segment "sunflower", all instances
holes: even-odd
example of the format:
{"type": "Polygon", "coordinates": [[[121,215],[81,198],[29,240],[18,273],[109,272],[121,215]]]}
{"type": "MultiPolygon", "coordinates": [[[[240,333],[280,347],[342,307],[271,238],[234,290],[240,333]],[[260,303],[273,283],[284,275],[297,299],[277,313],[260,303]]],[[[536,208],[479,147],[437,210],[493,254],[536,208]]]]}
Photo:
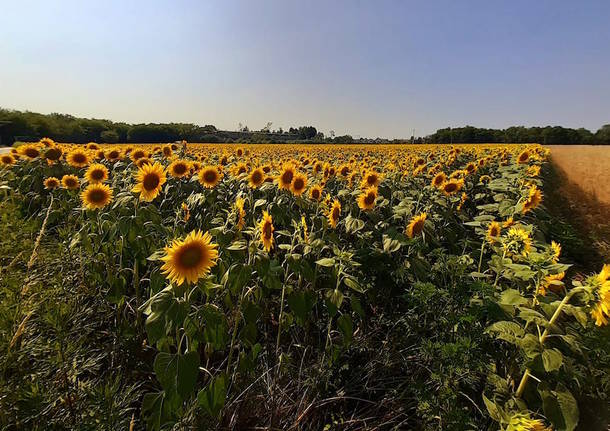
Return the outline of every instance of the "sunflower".
{"type": "Polygon", "coordinates": [[[427,214],[424,212],[412,218],[409,223],[407,227],[406,233],[409,238],[413,238],[417,236],[423,232],[424,227],[426,218],[427,218],[427,214]]]}
{"type": "Polygon", "coordinates": [[[198,173],[198,179],[201,184],[206,188],[213,188],[219,183],[221,179],[221,175],[217,167],[213,166],[206,166],[201,169],[198,173]]]}
{"type": "Polygon", "coordinates": [[[148,155],[146,151],[142,149],[138,148],[139,149],[134,149],[130,154],[130,156],[133,162],[135,162],[140,159],[143,158],[148,158],[148,155]]]}
{"type": "Polygon", "coordinates": [[[319,202],[321,200],[322,194],[322,187],[319,185],[314,185],[310,190],[309,195],[311,199],[319,202]]]}
{"type": "Polygon", "coordinates": [[[282,169],[277,179],[279,188],[288,190],[291,186],[295,173],[295,169],[294,165],[290,164],[285,164],[282,169]]]}
{"type": "Polygon", "coordinates": [[[109,177],[108,170],[104,165],[97,163],[90,165],[85,174],[85,177],[89,183],[102,183],[106,181],[109,177]]]}
{"type": "Polygon", "coordinates": [[[21,147],[19,147],[19,153],[25,156],[29,159],[34,159],[40,156],[40,151],[37,145],[31,144],[27,145],[25,145],[21,147]]]}
{"type": "Polygon", "coordinates": [[[51,190],[55,189],[60,186],[60,181],[55,177],[48,177],[43,182],[46,189],[51,190]]]}
{"type": "Polygon", "coordinates": [[[527,174],[532,177],[538,177],[540,173],[540,166],[536,165],[532,165],[534,166],[530,166],[527,171],[527,174]]]}
{"type": "Polygon", "coordinates": [[[104,207],[109,204],[112,200],[113,192],[111,188],[104,184],[98,183],[100,184],[90,184],[85,190],[81,192],[81,198],[83,205],[87,208],[91,210],[100,209],[104,207]]]}
{"type": "Polygon", "coordinates": [[[238,230],[242,230],[245,225],[245,216],[246,214],[244,208],[244,204],[245,202],[243,198],[237,198],[235,203],[235,207],[237,211],[238,217],[237,228],[238,230]]]}
{"type": "Polygon", "coordinates": [[[66,159],[69,165],[76,168],[83,168],[89,164],[89,158],[86,152],[80,149],[76,149],[68,153],[66,159]]]}
{"type": "Polygon", "coordinates": [[[378,188],[373,186],[368,188],[363,192],[361,194],[358,199],[358,206],[363,210],[370,210],[374,208],[376,200],[378,195],[378,188]]]}
{"type": "Polygon", "coordinates": [[[491,181],[491,177],[488,175],[482,175],[479,179],[479,183],[481,184],[485,184],[490,182],[491,181]]]}
{"type": "Polygon", "coordinates": [[[559,294],[561,288],[564,284],[562,281],[565,276],[565,272],[562,272],[558,274],[546,275],[542,283],[539,287],[539,293],[543,296],[545,296],[548,289],[549,290],[559,294]]]}
{"type": "Polygon", "coordinates": [[[610,281],[607,280],[610,276],[610,265],[606,264],[598,275],[589,278],[591,284],[596,287],[596,290],[598,298],[598,302],[592,310],[591,313],[592,317],[596,320],[596,325],[599,326],[608,324],[608,317],[610,317],[610,281]]]}
{"type": "Polygon", "coordinates": [[[461,190],[463,186],[464,182],[462,179],[457,179],[453,178],[444,182],[441,187],[441,188],[445,195],[449,196],[454,194],[461,190]]]}
{"type": "Polygon", "coordinates": [[[153,163],[153,162],[150,158],[146,157],[143,157],[139,158],[134,162],[137,167],[140,168],[141,168],[146,165],[152,165],[153,163]]]}
{"type": "Polygon", "coordinates": [[[187,204],[184,202],[182,202],[181,207],[182,212],[183,214],[183,218],[184,222],[188,222],[188,221],[190,218],[190,211],[187,204]]]}
{"type": "Polygon", "coordinates": [[[518,156],[517,161],[519,164],[523,164],[527,163],[530,157],[530,153],[528,149],[524,149],[518,156]]]}
{"type": "Polygon", "coordinates": [[[51,162],[55,162],[61,159],[63,153],[62,149],[56,146],[51,146],[44,152],[44,156],[47,160],[51,162]]]}
{"type": "Polygon", "coordinates": [[[502,226],[505,228],[507,228],[513,226],[515,223],[513,219],[513,217],[509,217],[504,221],[502,226]]]}
{"type": "Polygon", "coordinates": [[[529,237],[529,233],[522,228],[518,227],[511,227],[503,241],[503,245],[504,249],[507,254],[527,256],[531,249],[531,238],[529,237]]]}
{"type": "MultiPolygon", "coordinates": [[[[190,163],[185,160],[174,160],[168,167],[168,171],[171,176],[177,178],[182,178],[188,175],[190,170],[190,163]]],[[[167,146],[163,149],[168,148],[167,146]]]]}
{"type": "Polygon", "coordinates": [[[261,231],[261,240],[265,249],[268,253],[273,247],[273,236],[274,228],[271,215],[269,215],[267,211],[264,211],[262,219],[259,224],[261,231]]]}
{"type": "Polygon", "coordinates": [[[290,189],[295,196],[300,196],[304,193],[307,183],[307,178],[304,174],[300,173],[296,173],[294,176],[291,187],[290,189]]]}
{"type": "Polygon", "coordinates": [[[186,280],[187,284],[195,283],[202,277],[206,276],[209,272],[211,268],[215,266],[218,256],[217,244],[211,243],[211,236],[208,231],[204,233],[198,229],[188,234],[184,240],[177,239],[172,242],[171,246],[164,248],[165,256],[160,259],[165,262],[161,268],[162,273],[173,283],[181,286],[186,280]]]}
{"type": "Polygon", "coordinates": [[[447,180],[446,175],[444,172],[440,172],[436,174],[432,180],[431,185],[437,188],[438,188],[442,186],[442,184],[447,180]]]}
{"type": "Polygon", "coordinates": [[[80,183],[78,177],[74,175],[64,175],[61,180],[62,186],[67,189],[72,190],[78,189],[80,185],[80,183]]]}
{"type": "Polygon", "coordinates": [[[132,190],[131,192],[140,193],[140,199],[149,202],[156,198],[160,192],[164,183],[166,182],[166,175],[162,165],[156,161],[154,164],[146,164],[135,173],[134,176],[137,182],[136,186],[132,190]]]}
{"type": "Polygon", "coordinates": [[[542,200],[542,194],[538,188],[535,185],[529,188],[528,196],[523,205],[523,209],[522,211],[524,214],[531,210],[536,208],[540,204],[542,200]]]}
{"type": "Polygon", "coordinates": [[[489,226],[487,230],[486,237],[487,241],[493,244],[499,237],[501,232],[501,227],[499,223],[495,221],[492,221],[489,226]]]}
{"type": "Polygon", "coordinates": [[[170,158],[172,156],[173,152],[171,145],[164,145],[162,149],[162,153],[166,158],[170,158]]]}
{"type": "Polygon", "coordinates": [[[532,419],[527,415],[517,413],[511,417],[508,425],[507,430],[516,431],[552,431],[552,427],[546,427],[543,421],[536,419],[532,419]]]}
{"type": "Polygon", "coordinates": [[[248,180],[249,186],[252,188],[257,188],[262,184],[263,184],[265,178],[265,174],[261,168],[255,168],[249,173],[248,180]]]}
{"type": "Polygon", "coordinates": [[[336,228],[339,218],[341,214],[341,205],[339,201],[340,200],[335,199],[333,202],[332,206],[328,214],[328,219],[331,226],[331,227],[336,228]]]}
{"type": "Polygon", "coordinates": [[[0,164],[4,165],[5,166],[9,166],[15,163],[16,160],[14,156],[10,154],[2,154],[0,157],[0,164]]]}
{"type": "Polygon", "coordinates": [[[381,175],[375,171],[374,170],[370,170],[363,175],[363,179],[361,183],[361,188],[376,187],[378,186],[381,181],[381,175]]]}
{"type": "Polygon", "coordinates": [[[302,214],[301,221],[303,232],[303,238],[305,242],[308,242],[309,238],[308,233],[308,229],[305,216],[303,215],[302,214]]]}
{"type": "Polygon", "coordinates": [[[120,151],[116,149],[114,149],[104,153],[104,155],[105,159],[111,162],[115,162],[121,159],[122,156],[120,151]]]}
{"type": "Polygon", "coordinates": [[[559,258],[561,254],[561,246],[558,242],[552,241],[550,247],[550,251],[553,263],[557,263],[559,260],[559,258]]]}

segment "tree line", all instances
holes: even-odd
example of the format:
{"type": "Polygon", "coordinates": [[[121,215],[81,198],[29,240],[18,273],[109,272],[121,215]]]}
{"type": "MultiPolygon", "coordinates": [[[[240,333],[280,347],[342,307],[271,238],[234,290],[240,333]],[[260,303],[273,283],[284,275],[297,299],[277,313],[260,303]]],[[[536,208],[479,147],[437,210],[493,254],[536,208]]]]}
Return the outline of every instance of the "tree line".
{"type": "Polygon", "coordinates": [[[287,130],[282,129],[272,130],[269,122],[262,130],[254,131],[240,124],[237,131],[218,130],[214,125],[199,126],[191,123],[161,123],[131,124],[100,119],[77,118],[71,115],[54,113],[44,114],[4,109],[0,108],[0,145],[11,145],[16,141],[35,141],[43,137],[48,137],[60,142],[83,143],[91,142],[114,143],[159,143],[186,140],[192,142],[226,143],[237,142],[268,142],[272,143],[293,142],[348,143],[352,142],[371,143],[506,143],[577,144],[610,144],[610,125],[605,125],[594,133],[584,128],[576,129],[560,127],[527,127],[517,126],[504,129],[488,129],[469,126],[457,128],[445,128],[425,137],[392,140],[382,139],[355,139],[350,135],[335,136],[333,131],[327,136],[312,126],[291,127],[287,130]]]}

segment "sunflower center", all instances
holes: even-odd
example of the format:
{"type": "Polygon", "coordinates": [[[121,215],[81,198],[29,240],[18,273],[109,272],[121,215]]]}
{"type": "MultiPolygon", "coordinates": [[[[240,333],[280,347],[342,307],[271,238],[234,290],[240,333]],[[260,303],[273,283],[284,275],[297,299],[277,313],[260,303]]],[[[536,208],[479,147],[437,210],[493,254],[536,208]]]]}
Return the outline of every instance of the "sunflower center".
{"type": "Polygon", "coordinates": [[[372,193],[368,193],[370,194],[367,194],[364,200],[364,202],[366,205],[370,205],[374,204],[375,199],[375,195],[372,193]]]}
{"type": "Polygon", "coordinates": [[[185,173],[187,169],[185,164],[179,163],[181,164],[176,164],[174,167],[174,172],[179,175],[183,174],[185,173]]]}
{"type": "Polygon", "coordinates": [[[215,182],[217,177],[215,172],[212,170],[207,170],[206,172],[205,170],[203,177],[204,177],[204,181],[208,183],[211,183],[215,182]]]}
{"type": "Polygon", "coordinates": [[[332,218],[335,219],[335,220],[339,218],[340,212],[339,208],[335,207],[332,212],[332,218]]]}
{"type": "Polygon", "coordinates": [[[377,180],[377,176],[375,175],[369,175],[367,178],[367,182],[370,186],[371,185],[375,184],[377,180]]]}
{"type": "Polygon", "coordinates": [[[317,189],[313,189],[312,192],[312,197],[317,200],[318,198],[319,200],[320,195],[320,191],[317,189]]]}
{"type": "Polygon", "coordinates": [[[296,191],[299,191],[303,189],[304,187],[304,182],[302,178],[298,178],[296,179],[295,180],[293,186],[296,191]]]}
{"type": "Polygon", "coordinates": [[[453,192],[457,189],[457,185],[454,183],[449,183],[445,185],[445,191],[450,193],[453,192]]]}
{"type": "Polygon", "coordinates": [[[143,186],[145,190],[150,191],[156,189],[160,182],[159,176],[155,173],[150,173],[146,175],[145,176],[143,180],[143,186]]]}
{"type": "Polygon", "coordinates": [[[263,236],[268,239],[269,238],[271,238],[272,232],[271,227],[271,223],[267,222],[266,222],[263,227],[263,236]]]}
{"type": "Polygon", "coordinates": [[[413,225],[413,229],[412,229],[414,234],[420,234],[423,229],[424,224],[423,220],[419,220],[413,225]]]}
{"type": "Polygon", "coordinates": [[[78,153],[73,156],[73,161],[79,164],[85,163],[86,161],[86,157],[84,154],[78,153]]]}
{"type": "Polygon", "coordinates": [[[58,160],[61,156],[61,151],[57,149],[53,148],[51,149],[49,149],[46,153],[46,158],[50,160],[58,160]]]}
{"type": "Polygon", "coordinates": [[[106,193],[102,190],[94,190],[89,193],[89,201],[90,201],[97,204],[104,202],[106,198],[106,193]]]}
{"type": "Polygon", "coordinates": [[[39,151],[35,149],[31,148],[26,150],[26,156],[28,156],[30,158],[34,158],[38,156],[39,155],[39,151]]]}
{"type": "Polygon", "coordinates": [[[252,173],[251,179],[254,184],[257,184],[263,181],[263,176],[261,172],[257,170],[252,173]]]}
{"type": "Polygon", "coordinates": [[[283,184],[289,184],[292,182],[294,174],[292,173],[294,172],[287,170],[289,171],[286,171],[282,174],[281,179],[283,184]]]}
{"type": "Polygon", "coordinates": [[[188,269],[196,267],[201,263],[203,256],[203,252],[201,248],[196,244],[189,246],[180,254],[179,259],[180,264],[185,268],[189,268],[188,269]]]}
{"type": "Polygon", "coordinates": [[[108,156],[109,159],[115,159],[119,157],[119,155],[117,151],[114,150],[110,152],[108,156]]]}
{"type": "Polygon", "coordinates": [[[100,169],[95,169],[97,170],[93,170],[90,175],[92,179],[97,180],[102,180],[104,177],[104,171],[100,169]]]}
{"type": "Polygon", "coordinates": [[[136,160],[137,160],[145,156],[144,152],[142,151],[137,151],[133,153],[133,159],[136,160]]]}

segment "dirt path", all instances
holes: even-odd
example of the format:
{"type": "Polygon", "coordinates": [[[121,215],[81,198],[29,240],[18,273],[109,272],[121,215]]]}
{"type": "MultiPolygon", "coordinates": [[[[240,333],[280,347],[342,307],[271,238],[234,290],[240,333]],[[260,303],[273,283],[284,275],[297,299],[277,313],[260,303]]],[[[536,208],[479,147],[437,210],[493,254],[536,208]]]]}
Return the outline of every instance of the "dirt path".
{"type": "Polygon", "coordinates": [[[602,203],[610,205],[610,146],[568,145],[548,146],[551,150],[551,160],[566,176],[568,180],[578,186],[585,192],[594,196],[602,203]]]}

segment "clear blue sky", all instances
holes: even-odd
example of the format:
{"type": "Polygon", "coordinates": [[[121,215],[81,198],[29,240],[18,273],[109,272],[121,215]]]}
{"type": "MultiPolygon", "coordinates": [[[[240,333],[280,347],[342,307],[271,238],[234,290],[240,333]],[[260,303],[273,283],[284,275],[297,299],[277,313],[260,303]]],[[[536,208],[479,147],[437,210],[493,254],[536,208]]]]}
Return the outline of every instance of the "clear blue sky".
{"type": "Polygon", "coordinates": [[[505,127],[511,125],[560,125],[593,129],[610,122],[610,1],[509,0],[383,1],[294,1],[288,0],[260,1],[85,1],[19,0],[0,4],[0,106],[46,113],[55,112],[131,122],[191,122],[235,130],[239,121],[257,130],[271,120],[274,128],[310,124],[321,130],[371,137],[400,137],[428,134],[441,127],[471,124],[482,127],[505,127]]]}

